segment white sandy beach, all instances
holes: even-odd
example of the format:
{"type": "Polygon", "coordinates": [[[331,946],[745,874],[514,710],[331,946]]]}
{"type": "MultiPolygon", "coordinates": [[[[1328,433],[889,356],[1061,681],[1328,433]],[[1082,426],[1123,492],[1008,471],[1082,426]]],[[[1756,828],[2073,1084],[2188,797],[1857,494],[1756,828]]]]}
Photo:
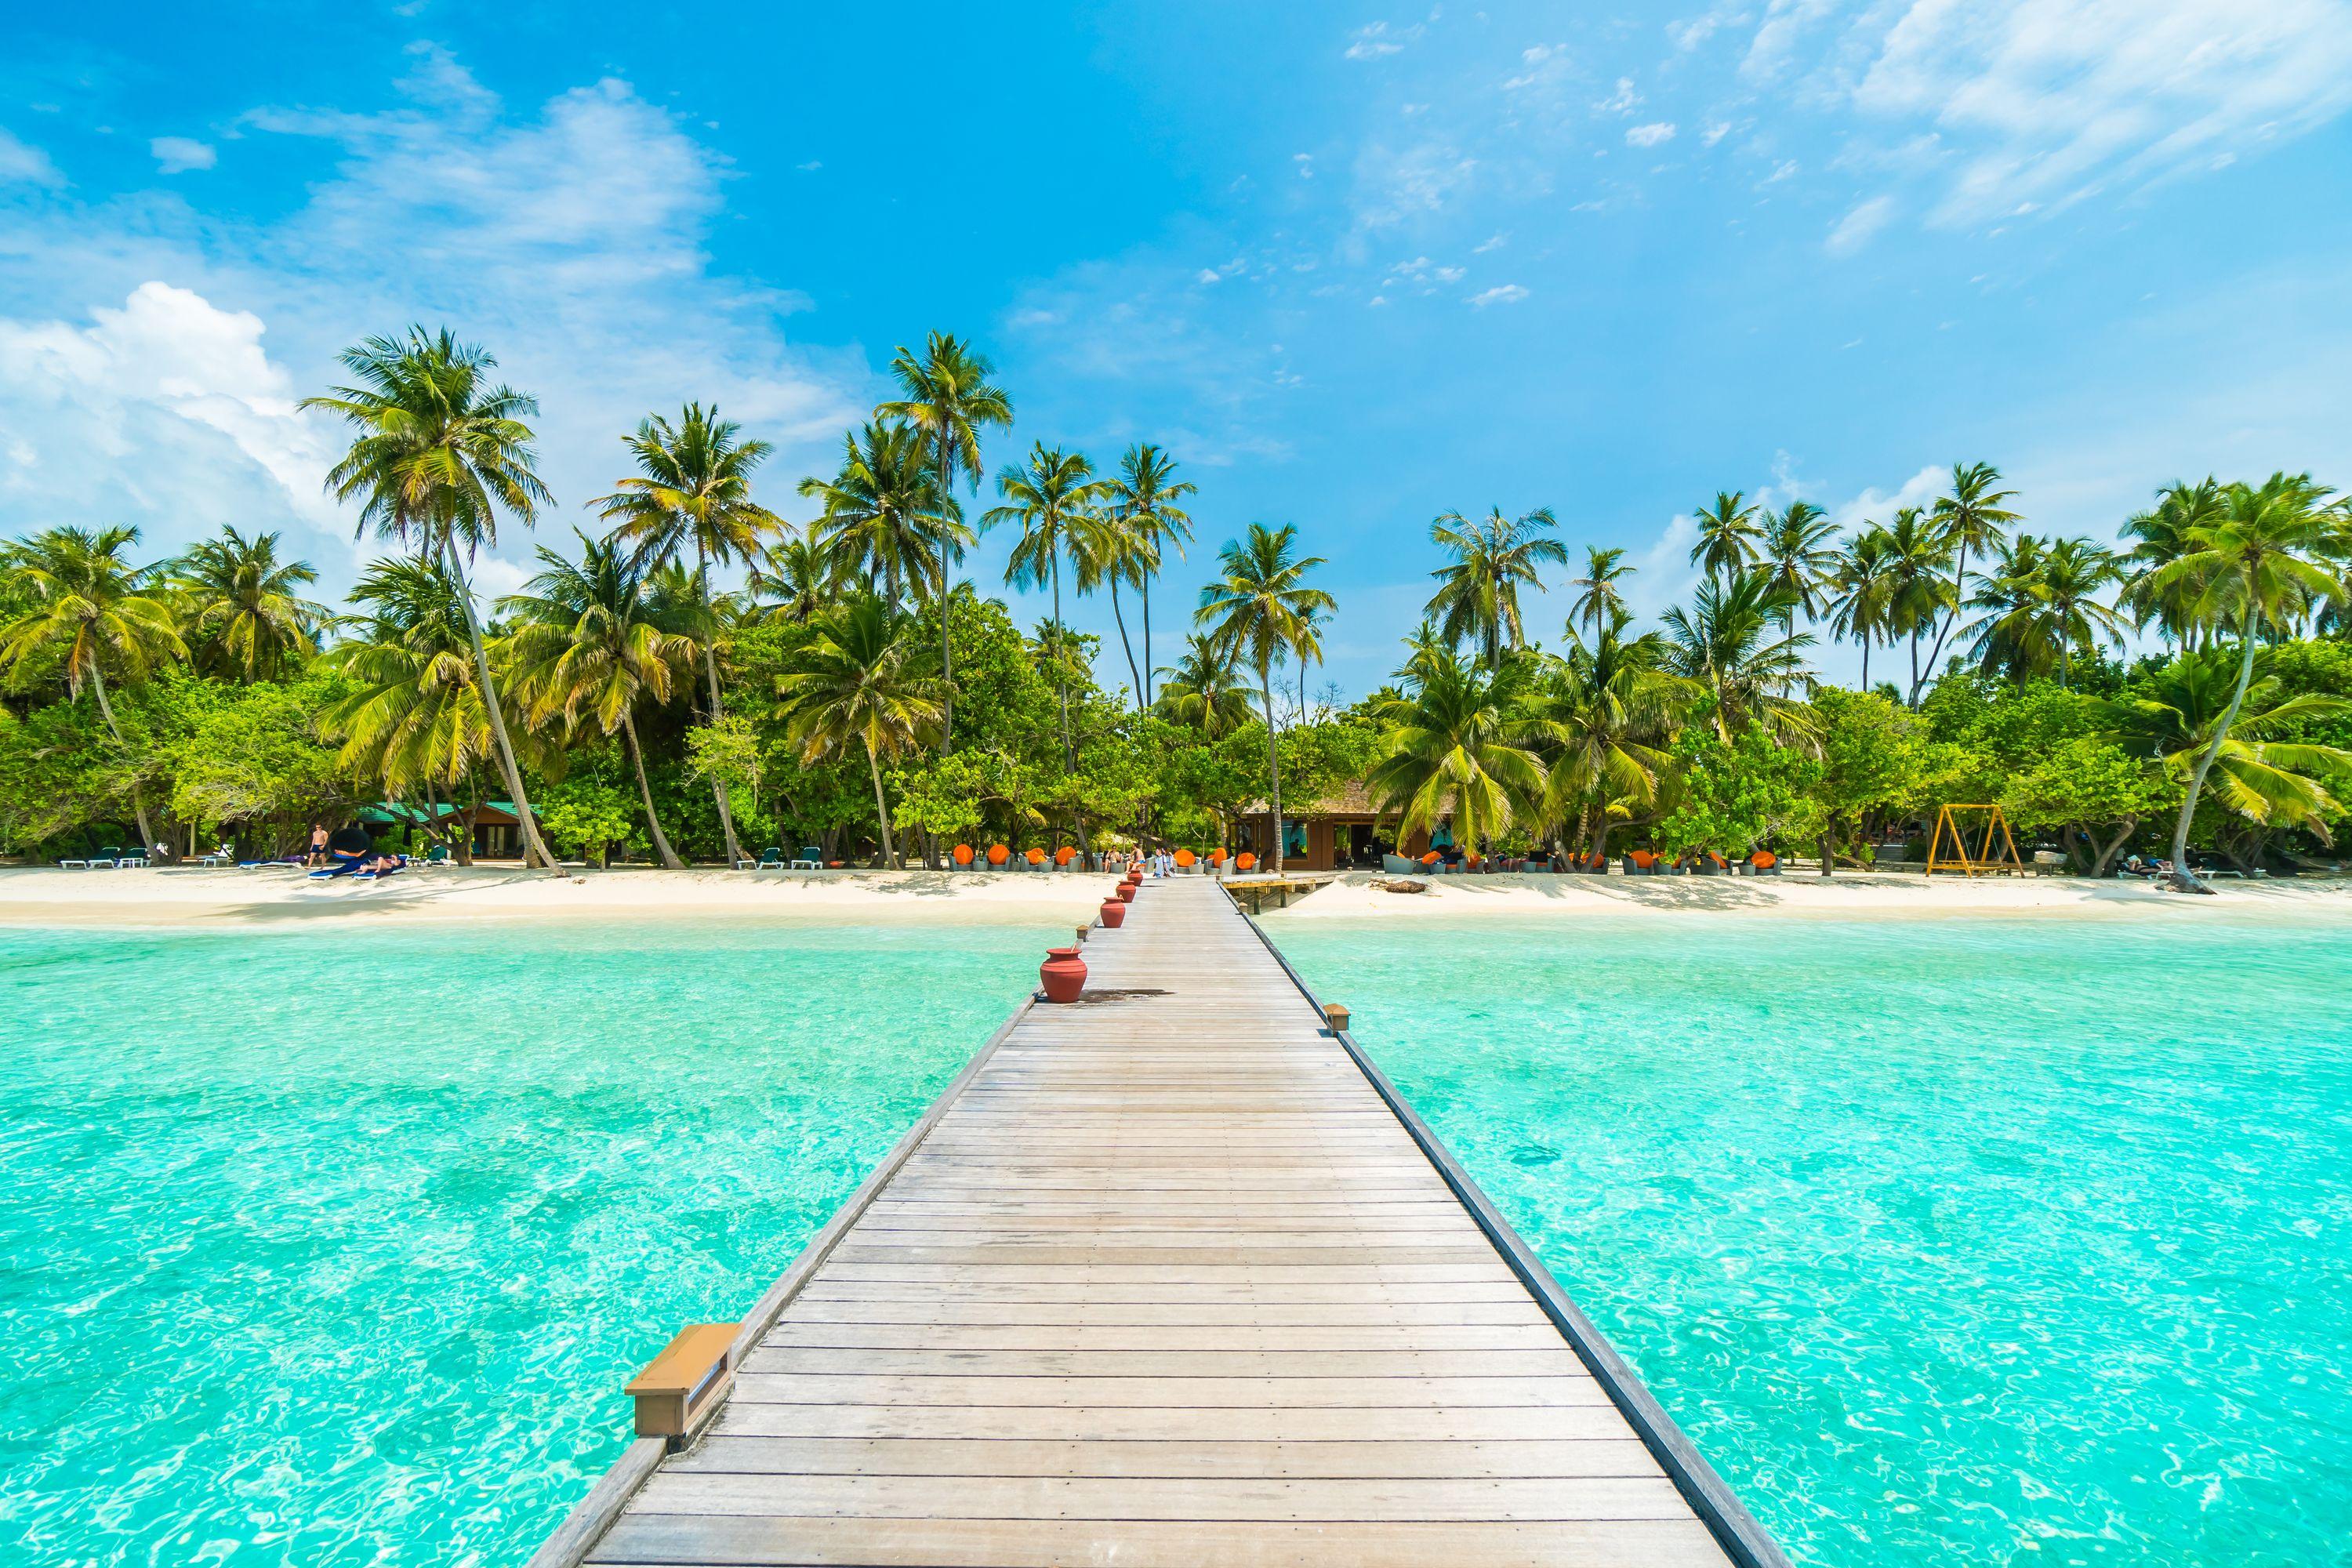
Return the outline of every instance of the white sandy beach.
{"type": "MultiPolygon", "coordinates": [[[[1098,874],[662,871],[646,868],[574,871],[561,877],[508,867],[415,870],[376,883],[312,880],[300,872],[155,868],[82,872],[49,868],[0,868],[0,923],[60,925],[272,924],[316,920],[604,919],[728,918],[842,921],[1079,923],[1089,919],[1116,878],[1098,874]]],[[[1766,879],[1508,876],[1428,878],[1423,894],[1389,893],[1381,874],[1353,872],[1269,915],[1277,921],[1387,916],[1534,918],[1549,913],[1651,916],[1698,911],[1769,911],[1839,916],[2057,912],[2093,914],[2158,909],[2352,912],[2352,879],[2220,881],[2215,899],[2183,898],[2138,882],[2064,878],[1927,879],[1917,874],[1795,874],[1766,879]]]]}

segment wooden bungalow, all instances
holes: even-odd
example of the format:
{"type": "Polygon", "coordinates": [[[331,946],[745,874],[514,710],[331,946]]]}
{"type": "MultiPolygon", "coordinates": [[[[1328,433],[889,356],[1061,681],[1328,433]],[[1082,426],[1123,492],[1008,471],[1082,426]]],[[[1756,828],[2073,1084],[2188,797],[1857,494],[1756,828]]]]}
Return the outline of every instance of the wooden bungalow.
{"type": "MultiPolygon", "coordinates": [[[[1418,828],[1399,846],[1395,816],[1376,811],[1370,793],[1360,780],[1306,804],[1285,801],[1283,860],[1286,870],[1381,869],[1384,854],[1416,858],[1432,847],[1433,834],[1418,828]]],[[[1250,848],[1264,859],[1273,847],[1268,804],[1262,799],[1246,806],[1239,821],[1235,848],[1250,848]]],[[[1440,846],[1449,841],[1447,828],[1441,823],[1433,840],[1440,846]]]]}

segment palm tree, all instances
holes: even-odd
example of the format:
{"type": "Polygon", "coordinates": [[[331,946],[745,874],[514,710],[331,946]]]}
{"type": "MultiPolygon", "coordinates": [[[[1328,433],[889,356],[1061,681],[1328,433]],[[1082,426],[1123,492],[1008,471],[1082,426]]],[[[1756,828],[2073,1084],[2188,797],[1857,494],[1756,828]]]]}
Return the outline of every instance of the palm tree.
{"type": "MultiPolygon", "coordinates": [[[[2205,773],[2224,809],[2260,826],[2303,828],[2328,842],[2328,823],[2345,816],[2346,805],[2331,789],[2352,780],[2352,752],[2327,745],[2267,739],[2312,720],[2337,718],[2352,710],[2352,701],[2319,693],[2285,697],[2281,682],[2268,673],[2269,652],[2256,652],[2248,680],[2242,658],[2219,646],[2201,650],[2183,650],[2122,700],[2103,704],[2117,741],[2128,751],[2155,757],[2168,776],[2178,782],[2205,773]]],[[[2179,867],[2180,841],[2176,841],[2175,866],[2179,867]]]]}
{"type": "Polygon", "coordinates": [[[960,555],[971,538],[940,482],[923,433],[903,423],[875,420],[845,437],[843,465],[833,480],[810,476],[800,483],[800,494],[820,500],[826,542],[844,571],[859,574],[878,589],[895,611],[903,606],[901,583],[911,583],[917,600],[937,597],[941,584],[939,547],[947,543],[960,555]]]}
{"type": "Polygon", "coordinates": [[[1665,671],[1666,642],[1657,632],[1624,639],[1630,616],[1617,608],[1589,642],[1570,631],[1570,647],[1560,658],[1548,662],[1528,703],[1530,714],[1544,721],[1559,750],[1551,766],[1545,800],[1547,816],[1559,822],[1572,806],[1579,819],[1577,839],[1587,854],[1605,856],[1612,810],[1632,811],[1655,803],[1659,772],[1670,761],[1669,743],[1692,692],[1691,682],[1665,671]]]}
{"type": "Polygon", "coordinates": [[[1891,646],[1895,637],[1906,638],[1910,644],[1911,673],[1908,705],[1917,708],[1924,681],[1918,658],[1919,638],[1952,604],[1953,584],[1943,574],[1953,558],[1954,542],[1948,531],[1927,521],[1918,508],[1898,508],[1892,525],[1886,529],[1885,616],[1881,627],[1891,646]]]}
{"type": "Polygon", "coordinates": [[[1517,816],[1536,812],[1546,790],[1543,763],[1528,743],[1548,729],[1541,721],[1515,717],[1498,689],[1503,679],[1447,651],[1442,659],[1426,668],[1411,692],[1382,704],[1381,716],[1391,728],[1386,754],[1370,769],[1366,781],[1381,812],[1398,812],[1400,839],[1450,815],[1456,842],[1474,854],[1506,829],[1517,816]]]}
{"type": "MultiPolygon", "coordinates": [[[[913,424],[927,434],[936,451],[934,466],[943,492],[951,497],[960,476],[976,495],[982,472],[979,434],[987,425],[1011,426],[1013,407],[1005,393],[989,380],[993,367],[990,361],[951,335],[933,331],[920,359],[901,345],[891,365],[904,396],[881,405],[877,413],[913,424]]],[[[942,751],[952,748],[953,668],[946,606],[950,539],[944,531],[940,538],[940,644],[944,714],[940,728],[942,751]]]]}
{"type": "Polygon", "coordinates": [[[2302,474],[2278,472],[2259,487],[2229,485],[2215,517],[2183,532],[2183,552],[2148,576],[2148,591],[2158,595],[2180,587],[2193,591],[2192,612],[2198,623],[2218,626],[2233,620],[2241,647],[2240,667],[2231,700],[2214,724],[2191,773],[2174,837],[2172,886],[2183,891],[2211,891],[2187,868],[2186,852],[2191,816],[2208,773],[2228,742],[2254,671],[2257,635],[2266,624],[2275,627],[2310,601],[2344,602],[2347,585],[2319,563],[2334,546],[2338,517],[2326,500],[2334,493],[2302,474]]]}
{"type": "MultiPolygon", "coordinates": [[[[1069,543],[1077,591],[1082,596],[1108,584],[1116,625],[1128,660],[1139,714],[1146,710],[1145,686],[1125,625],[1119,599],[1119,585],[1124,581],[1142,593],[1160,565],[1154,550],[1129,515],[1115,505],[1091,510],[1071,531],[1069,543]]],[[[1116,495],[1116,486],[1105,485],[1103,493],[1116,495]]]]}
{"type": "MultiPolygon", "coordinates": [[[[145,590],[149,573],[128,563],[124,554],[140,538],[136,527],[114,526],[95,531],[67,526],[55,528],[7,547],[0,562],[30,607],[0,628],[0,666],[18,683],[36,671],[61,667],[68,698],[78,700],[85,685],[91,690],[109,734],[126,755],[131,749],[108,696],[108,668],[124,684],[142,680],[158,663],[188,656],[167,600],[145,590]]],[[[170,853],[152,827],[135,767],[131,777],[131,802],[143,848],[152,853],[170,853]]]]}
{"type": "Polygon", "coordinates": [[[806,766],[860,743],[868,761],[885,866],[898,861],[878,763],[921,746],[945,718],[941,682],[920,672],[911,639],[887,605],[873,595],[859,595],[818,618],[816,638],[802,656],[803,668],[778,679],[782,714],[806,766]]]}
{"type": "MultiPolygon", "coordinates": [[[[1054,625],[1061,626],[1060,563],[1079,531],[1085,528],[1105,489],[1083,455],[1047,447],[1041,442],[1034,445],[1026,468],[1008,467],[1000,472],[996,485],[1007,504],[989,510],[982,518],[982,531],[1005,523],[1018,523],[1023,531],[1007,565],[1005,582],[1033,589],[1051,584],[1054,625]]],[[[1075,773],[1076,756],[1069,726],[1067,674],[1057,660],[1057,686],[1066,767],[1075,773]]]]}
{"type": "Polygon", "coordinates": [[[1701,583],[1690,611],[1675,605],[1662,617],[1669,643],[1667,661],[1672,671],[1699,685],[1713,700],[1713,721],[1719,738],[1727,741],[1751,723],[1760,723],[1781,739],[1809,737],[1813,725],[1805,706],[1775,694],[1810,678],[1802,654],[1815,641],[1810,633],[1778,633],[1787,598],[1764,569],[1752,569],[1728,580],[1711,577],[1701,583]]]}
{"type": "Polygon", "coordinates": [[[332,396],[307,398],[300,406],[339,414],[360,431],[347,455],[328,473],[327,487],[339,500],[362,501],[360,526],[406,543],[415,535],[419,560],[439,557],[459,595],[476,671],[499,765],[522,829],[527,855],[557,870],[531,811],[493,679],[490,662],[459,552],[496,543],[497,514],[501,509],[528,527],[550,495],[533,469],[532,431],[523,419],[537,413],[536,400],[486,380],[497,361],[477,346],[458,344],[446,330],[432,336],[414,326],[405,339],[374,337],[338,356],[360,385],[335,388],[332,396]]]}
{"type": "Polygon", "coordinates": [[[1570,624],[1581,624],[1590,631],[1598,631],[1614,612],[1623,607],[1622,595],[1616,584],[1638,569],[1622,563],[1623,549],[1588,546],[1587,574],[1570,584],[1580,591],[1570,608],[1570,624]]]}
{"type": "Polygon", "coordinates": [[[1979,462],[1970,465],[1953,465],[1950,493],[1935,502],[1933,517],[1948,545],[1957,552],[1947,612],[1927,659],[1927,671],[1932,678],[1946,642],[1958,619],[1959,608],[1966,601],[1966,580],[1969,551],[1987,555],[1997,546],[2009,527],[2021,521],[2021,514],[2005,509],[2003,504],[2015,499],[2014,491],[1997,489],[2001,475],[1990,463],[1979,462]]]}
{"type": "Polygon", "coordinates": [[[1839,560],[1832,585],[1834,596],[1829,601],[1832,636],[1859,641],[1863,650],[1861,686],[1867,692],[1869,655],[1874,638],[1888,627],[1894,542],[1885,530],[1867,522],[1848,542],[1839,560]]]}
{"type": "Polygon", "coordinates": [[[1307,574],[1326,563],[1323,557],[1297,557],[1297,529],[1290,524],[1275,531],[1253,522],[1245,539],[1228,542],[1219,552],[1219,579],[1203,588],[1194,623],[1208,629],[1213,642],[1257,671],[1267,735],[1275,873],[1281,873],[1283,858],[1279,767],[1270,671],[1276,660],[1314,645],[1313,616],[1336,610],[1336,600],[1325,591],[1305,585],[1307,574]]]}
{"type": "Polygon", "coordinates": [[[1810,620],[1822,608],[1816,595],[1829,584],[1840,555],[1831,545],[1837,528],[1822,509],[1807,501],[1794,500],[1781,513],[1766,515],[1760,560],[1773,584],[1788,597],[1782,621],[1784,632],[1794,633],[1794,618],[1801,610],[1810,620]]]}
{"type": "MultiPolygon", "coordinates": [[[[706,614],[700,617],[709,718],[714,723],[723,713],[716,647],[719,619],[708,592],[711,566],[758,559],[764,539],[785,530],[783,521],[751,500],[751,474],[773,451],[767,441],[741,439],[740,426],[698,403],[689,403],[675,426],[660,416],[647,416],[632,436],[622,437],[641,471],[616,482],[615,492],[594,502],[603,520],[617,523],[615,541],[630,544],[638,568],[683,561],[689,546],[706,614]]],[[[711,784],[730,867],[743,861],[725,784],[714,776],[711,784]]]]}
{"type": "Polygon", "coordinates": [[[834,555],[817,540],[791,535],[763,549],[749,567],[747,588],[753,600],[772,596],[776,601],[765,613],[794,625],[806,623],[838,596],[840,574],[834,555]]]}
{"type": "Polygon", "coordinates": [[[1200,731],[1203,739],[1213,741],[1246,723],[1251,716],[1245,688],[1242,683],[1237,650],[1204,634],[1193,633],[1188,637],[1186,650],[1175,667],[1164,667],[1154,673],[1164,678],[1154,706],[1171,722],[1200,731]]]}
{"type": "Polygon", "coordinates": [[[2120,580],[2121,571],[2112,552],[2084,538],[2056,540],[2046,546],[2022,533],[2003,548],[2001,564],[1970,605],[1988,613],[1967,629],[1975,635],[1971,649],[1984,673],[2000,668],[2018,680],[2055,668],[2062,687],[2071,686],[2072,659],[2078,651],[2094,652],[2102,646],[2118,653],[2125,647],[2126,617],[2097,598],[2100,592],[2120,580]]]}
{"type": "Polygon", "coordinates": [[[463,594],[438,559],[377,560],[363,573],[350,597],[367,609],[346,639],[326,656],[330,665],[351,678],[357,688],[322,710],[321,728],[343,739],[338,763],[351,773],[378,781],[390,799],[456,785],[497,750],[471,654],[463,594]]]}
{"type": "Polygon", "coordinates": [[[2189,552],[2187,538],[2191,530],[2210,526],[2220,515],[2223,498],[2221,482],[2210,476],[2194,486],[2177,480],[2158,491],[2156,506],[2126,521],[2122,532],[2136,542],[2126,556],[2132,571],[2123,596],[2140,629],[2155,623],[2166,637],[2191,647],[2202,629],[2194,607],[2204,585],[2176,575],[2160,595],[2150,588],[2155,574],[2189,552]]]}
{"type": "Polygon", "coordinates": [[[501,600],[501,608],[521,617],[507,640],[517,694],[537,724],[560,716],[567,731],[587,715],[604,735],[620,734],[636,779],[653,844],[665,868],[684,868],[658,820],[633,715],[640,701],[667,702],[678,670],[691,668],[698,643],[666,623],[647,594],[647,574],[641,557],[625,550],[622,532],[601,540],[579,533],[583,557],[576,563],[542,546],[537,552],[543,568],[521,594],[501,600]]]}
{"type": "MultiPolygon", "coordinates": [[[[1156,444],[1141,443],[1131,446],[1122,457],[1119,477],[1111,482],[1112,509],[1123,519],[1152,562],[1155,574],[1171,550],[1181,560],[1183,543],[1192,540],[1192,519],[1177,503],[1196,493],[1196,485],[1175,478],[1176,463],[1156,444]]],[[[1139,586],[1142,605],[1143,665],[1146,675],[1152,675],[1149,577],[1139,586]]],[[[1153,699],[1147,689],[1143,700],[1148,707],[1153,699]]]]}
{"type": "Polygon", "coordinates": [[[199,663],[230,670],[246,682],[284,679],[318,654],[320,632],[334,623],[334,614],[325,605],[299,597],[295,590],[317,581],[317,572],[305,562],[278,560],[278,533],[261,533],[249,540],[230,525],[218,538],[200,542],[168,568],[175,587],[187,601],[187,625],[199,663]]]}
{"type": "Polygon", "coordinates": [[[1688,558],[1711,576],[1727,578],[1746,571],[1758,558],[1761,536],[1756,507],[1746,503],[1743,492],[1719,492],[1711,507],[1701,507],[1696,515],[1698,539],[1688,558]]]}
{"type": "Polygon", "coordinates": [[[1542,532],[1557,526],[1552,510],[1542,507],[1515,519],[1506,519],[1497,507],[1475,523],[1455,510],[1442,514],[1431,524],[1432,542],[1454,553],[1454,562],[1432,573],[1441,585],[1427,605],[1449,640],[1477,637],[1489,670],[1499,669],[1504,647],[1518,648],[1524,642],[1518,595],[1522,583],[1540,590],[1538,562],[1566,563],[1565,545],[1542,532]]]}

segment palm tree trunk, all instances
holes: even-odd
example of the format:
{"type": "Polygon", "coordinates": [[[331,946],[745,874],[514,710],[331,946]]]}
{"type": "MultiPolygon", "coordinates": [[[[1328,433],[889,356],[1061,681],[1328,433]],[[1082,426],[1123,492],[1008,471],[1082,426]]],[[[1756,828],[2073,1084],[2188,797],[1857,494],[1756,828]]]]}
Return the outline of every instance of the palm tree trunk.
{"type": "MultiPolygon", "coordinates": [[[[169,847],[159,845],[152,829],[134,767],[131,789],[135,818],[141,835],[142,853],[156,853],[160,850],[165,858],[169,858],[169,847]]],[[[89,661],[92,686],[104,722],[118,746],[128,752],[129,748],[111,708],[94,653],[89,661]]]]}
{"type": "Polygon", "coordinates": [[[1918,650],[1918,637],[1915,628],[1910,639],[1911,672],[1910,690],[1907,705],[1915,710],[1918,707],[1920,689],[1918,650]]]}
{"type": "Polygon", "coordinates": [[[883,786],[878,769],[878,761],[871,743],[866,746],[870,774],[876,800],[885,868],[894,869],[898,867],[883,786]]]}
{"type": "Polygon", "coordinates": [[[529,804],[495,686],[475,605],[452,537],[445,533],[441,542],[445,558],[465,614],[478,683],[491,727],[500,766],[524,838],[526,867],[534,853],[549,870],[558,869],[558,863],[542,840],[536,819],[529,804]]]}
{"type": "Polygon", "coordinates": [[[1965,602],[1964,587],[1968,552],[1967,542],[1964,536],[1959,544],[1957,557],[1955,579],[1955,602],[1935,640],[1928,661],[1928,670],[1932,673],[1948,636],[1965,602]]]}
{"type": "Polygon", "coordinates": [[[1273,870],[1277,877],[1283,870],[1283,822],[1281,807],[1279,770],[1270,680],[1270,665],[1263,661],[1260,666],[1262,696],[1268,735],[1272,850],[1273,870]]]}
{"type": "Polygon", "coordinates": [[[1868,679],[1868,668],[1872,637],[1865,631],[1861,638],[1863,657],[1861,683],[1863,691],[1867,692],[1870,689],[1868,679]]]}
{"type": "Polygon", "coordinates": [[[941,755],[952,751],[953,683],[951,651],[949,634],[950,586],[949,579],[949,542],[944,513],[946,501],[951,500],[954,475],[950,463],[950,441],[943,427],[939,441],[938,478],[942,489],[943,522],[939,547],[940,572],[938,603],[940,620],[940,648],[942,663],[942,723],[941,755]]]}
{"type": "MultiPolygon", "coordinates": [[[[715,776],[710,780],[730,870],[735,868],[744,859],[732,817],[730,804],[724,780],[715,776]]],[[[715,661],[715,634],[704,646],[709,690],[709,720],[715,724],[722,713],[719,677],[715,661]]],[[[715,608],[711,603],[704,544],[697,534],[698,577],[706,616],[715,616],[715,608]]]]}
{"type": "Polygon", "coordinates": [[[1129,640],[1120,608],[1118,576],[1115,572],[1110,577],[1111,596],[1115,618],[1135,685],[1136,699],[1139,717],[1145,709],[1141,675],[1136,666],[1133,647],[1129,640]]]}
{"type": "Polygon", "coordinates": [[[623,732],[626,749],[633,765],[654,846],[662,865],[667,869],[677,870],[685,868],[660,825],[650,791],[641,749],[631,715],[623,712],[623,732]]]}
{"type": "Polygon", "coordinates": [[[1149,601],[1149,577],[1138,585],[1141,600],[1144,682],[1143,707],[1148,710],[1155,700],[1150,687],[1155,670],[1151,658],[1151,642],[1149,601]]]}
{"type": "Polygon", "coordinates": [[[2241,629],[2242,652],[2240,669],[2232,698],[2212,738],[2203,751],[2189,781],[2173,839],[2171,885],[2176,890],[2210,894],[2212,889],[2189,869],[2186,859],[2188,837],[2202,784],[2226,740],[2248,689],[2254,659],[2255,609],[2250,598],[2241,629]]]}
{"type": "Polygon", "coordinates": [[[1058,549],[1051,557],[1055,634],[1057,646],[1055,660],[1061,736],[1065,751],[1066,767],[1073,774],[1076,771],[1075,752],[1071,738],[1068,715],[1066,659],[1068,640],[1060,614],[1058,567],[1058,549]]]}

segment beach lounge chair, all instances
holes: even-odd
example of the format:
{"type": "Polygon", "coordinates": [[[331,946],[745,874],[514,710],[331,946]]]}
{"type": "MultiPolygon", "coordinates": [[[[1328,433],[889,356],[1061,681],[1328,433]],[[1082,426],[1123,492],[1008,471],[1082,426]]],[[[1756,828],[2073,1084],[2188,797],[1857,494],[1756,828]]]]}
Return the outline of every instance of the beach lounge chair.
{"type": "Polygon", "coordinates": [[[974,851],[969,844],[960,843],[954,846],[950,853],[950,860],[954,868],[961,870],[970,869],[974,860],[974,851]]]}
{"type": "Polygon", "coordinates": [[[1780,858],[1774,852],[1759,848],[1749,858],[1750,874],[1765,876],[1780,876],[1780,858]]]}
{"type": "Polygon", "coordinates": [[[396,874],[410,868],[412,863],[408,856],[404,854],[394,857],[398,864],[393,867],[380,869],[373,868],[362,869],[352,873],[352,881],[375,880],[396,874]]]}
{"type": "Polygon", "coordinates": [[[122,852],[121,847],[110,846],[102,848],[89,858],[88,868],[116,868],[122,852]]]}
{"type": "Polygon", "coordinates": [[[803,846],[791,861],[788,868],[815,870],[823,868],[822,849],[817,846],[803,846]]]}
{"type": "Polygon", "coordinates": [[[1054,857],[1055,866],[1058,870],[1066,871],[1070,868],[1072,863],[1077,857],[1078,851],[1072,847],[1066,845],[1057,848],[1054,857]]]}
{"type": "Polygon", "coordinates": [[[88,856],[74,858],[62,858],[58,861],[58,868],[82,870],[91,869],[91,862],[88,856]]]}
{"type": "Polygon", "coordinates": [[[1011,852],[1008,847],[1001,843],[991,845],[986,852],[987,864],[991,869],[999,870],[1004,869],[1011,857],[1011,852]]]}
{"type": "Polygon", "coordinates": [[[1253,870],[1256,864],[1256,858],[1252,851],[1244,851],[1236,856],[1234,865],[1237,872],[1245,874],[1253,870]]]}
{"type": "Polygon", "coordinates": [[[1179,848],[1173,858],[1177,870],[1181,873],[1192,873],[1197,868],[1198,858],[1190,848],[1179,848]]]}
{"type": "Polygon", "coordinates": [[[770,847],[762,849],[757,861],[751,868],[755,870],[772,870],[786,868],[786,858],[781,847],[770,847]]]}

